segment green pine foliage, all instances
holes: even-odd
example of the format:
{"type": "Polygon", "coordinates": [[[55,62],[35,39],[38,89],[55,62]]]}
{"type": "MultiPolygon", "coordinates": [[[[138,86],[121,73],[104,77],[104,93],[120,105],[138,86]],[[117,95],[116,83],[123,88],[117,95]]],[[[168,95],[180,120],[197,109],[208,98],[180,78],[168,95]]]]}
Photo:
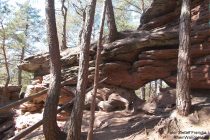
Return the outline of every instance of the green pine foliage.
{"type": "MultiPolygon", "coordinates": [[[[0,1],[0,22],[2,26],[0,26],[0,80],[0,84],[4,84],[5,83],[6,73],[5,67],[4,65],[2,48],[3,35],[5,35],[5,45],[6,53],[8,60],[11,79],[10,84],[17,84],[17,75],[18,71],[17,64],[20,63],[20,58],[22,51],[23,47],[24,49],[24,55],[25,57],[37,53],[39,49],[36,45],[37,42],[41,42],[44,43],[45,41],[45,29],[43,17],[39,16],[39,11],[31,6],[28,0],[26,2],[21,4],[17,3],[16,5],[10,5],[9,6],[8,1],[0,1]]],[[[31,74],[27,73],[22,73],[23,79],[23,84],[28,84],[30,79],[32,78],[31,74]]],[[[46,44],[45,46],[42,46],[47,48],[46,44]]]]}

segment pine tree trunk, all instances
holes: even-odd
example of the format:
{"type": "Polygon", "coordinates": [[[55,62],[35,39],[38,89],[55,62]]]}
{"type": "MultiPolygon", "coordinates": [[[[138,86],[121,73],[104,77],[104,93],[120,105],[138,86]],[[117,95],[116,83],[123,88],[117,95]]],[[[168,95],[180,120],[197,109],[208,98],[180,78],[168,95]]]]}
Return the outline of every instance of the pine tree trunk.
{"type": "Polygon", "coordinates": [[[43,118],[43,130],[45,137],[46,140],[58,140],[62,139],[62,134],[58,126],[57,125],[56,117],[57,113],[57,108],[59,97],[60,92],[61,72],[61,67],[60,56],[59,45],[58,41],[56,24],[55,13],[54,0],[46,0],[46,10],[47,30],[47,34],[49,47],[50,61],[50,69],[51,79],[47,97],[45,104],[43,118]]]}
{"type": "Polygon", "coordinates": [[[95,112],[96,96],[98,87],[99,77],[99,67],[101,59],[102,44],[102,40],[104,28],[104,24],[106,8],[107,0],[104,0],[103,13],[102,13],[100,29],[98,45],[96,58],[95,67],[95,71],[94,84],[92,100],[91,107],[91,111],[90,122],[88,134],[87,140],[93,140],[93,131],[95,116],[95,112]]]}
{"type": "Polygon", "coordinates": [[[6,45],[5,43],[6,39],[5,30],[3,24],[1,24],[2,30],[3,30],[2,33],[3,33],[2,46],[1,46],[2,48],[4,61],[4,65],[6,70],[6,76],[7,74],[6,79],[6,80],[3,91],[2,101],[0,101],[4,104],[5,104],[9,101],[10,95],[10,93],[8,91],[8,87],[10,80],[10,76],[9,67],[8,60],[6,52],[6,47],[5,49],[6,45]]]}
{"type": "Polygon", "coordinates": [[[150,81],[149,86],[148,98],[149,97],[150,97],[152,89],[152,83],[150,81]]]}
{"type": "Polygon", "coordinates": [[[112,2],[112,0],[107,0],[107,22],[109,30],[108,37],[109,42],[112,42],[116,40],[118,36],[118,33],[115,20],[114,12],[112,2]]]}
{"type": "Polygon", "coordinates": [[[159,82],[157,89],[157,95],[159,95],[160,91],[161,88],[162,90],[162,80],[160,79],[158,80],[159,82]]]}
{"type": "MultiPolygon", "coordinates": [[[[22,69],[18,69],[18,85],[21,86],[22,84],[22,69]]],[[[25,51],[25,47],[22,47],[21,50],[20,63],[22,63],[22,61],[24,58],[25,51]]]]}
{"type": "Polygon", "coordinates": [[[61,0],[61,5],[62,3],[61,10],[63,18],[62,34],[62,41],[61,48],[59,49],[63,50],[67,49],[67,45],[66,41],[67,43],[66,38],[66,28],[67,16],[67,12],[68,10],[66,6],[65,5],[65,0],[61,0]]]}
{"type": "Polygon", "coordinates": [[[144,101],[145,100],[145,85],[141,87],[141,97],[144,101]]]}
{"type": "Polygon", "coordinates": [[[144,0],[141,0],[142,13],[146,12],[145,11],[145,7],[144,0]]]}
{"type": "MultiPolygon", "coordinates": [[[[25,48],[27,48],[28,44],[27,40],[28,36],[28,25],[29,27],[28,22],[29,22],[28,19],[28,15],[26,21],[27,21],[25,29],[25,35],[26,39],[25,46],[22,47],[21,50],[20,63],[22,63],[22,61],[24,58],[25,52],[25,48]]],[[[22,84],[22,69],[18,69],[18,85],[21,86],[22,84]]]]}
{"type": "Polygon", "coordinates": [[[79,36],[77,45],[80,46],[81,45],[82,37],[84,30],[86,17],[86,9],[84,9],[83,13],[82,17],[83,16],[82,26],[80,32],[79,31],[79,36]]]}
{"type": "Polygon", "coordinates": [[[154,94],[157,95],[157,79],[155,82],[155,87],[154,94]]]}
{"type": "Polygon", "coordinates": [[[90,40],[91,38],[92,28],[94,21],[94,17],[96,4],[96,0],[91,0],[91,2],[88,8],[87,9],[86,21],[82,39],[80,56],[79,63],[79,68],[77,86],[77,90],[76,97],[73,109],[68,126],[68,131],[67,140],[80,140],[81,136],[81,127],[83,112],[83,108],[85,99],[86,87],[87,89],[88,76],[89,56],[90,40]]]}
{"type": "Polygon", "coordinates": [[[140,15],[140,21],[139,19],[140,23],[140,26],[137,28],[140,28],[141,24],[141,18],[142,16],[145,12],[145,5],[144,0],[141,0],[141,5],[140,3],[142,12],[140,15]]]}
{"type": "Polygon", "coordinates": [[[184,115],[185,116],[189,114],[191,105],[190,92],[190,44],[191,46],[190,37],[190,23],[191,19],[190,8],[190,0],[183,0],[182,3],[181,13],[180,20],[179,39],[180,44],[179,45],[178,61],[178,65],[177,70],[178,70],[177,77],[177,85],[176,90],[177,88],[176,97],[177,97],[176,101],[177,109],[180,115],[184,115]]]}
{"type": "Polygon", "coordinates": [[[162,79],[160,79],[160,83],[159,88],[162,88],[162,83],[163,83],[162,79]]]}
{"type": "MultiPolygon", "coordinates": [[[[10,93],[8,91],[8,87],[10,80],[10,75],[8,61],[6,53],[5,45],[3,45],[3,50],[4,60],[6,72],[7,77],[6,80],[3,91],[3,97],[5,98],[3,103],[9,102],[8,101],[10,98],[10,93]]],[[[3,40],[5,40],[4,38],[3,40]]]]}

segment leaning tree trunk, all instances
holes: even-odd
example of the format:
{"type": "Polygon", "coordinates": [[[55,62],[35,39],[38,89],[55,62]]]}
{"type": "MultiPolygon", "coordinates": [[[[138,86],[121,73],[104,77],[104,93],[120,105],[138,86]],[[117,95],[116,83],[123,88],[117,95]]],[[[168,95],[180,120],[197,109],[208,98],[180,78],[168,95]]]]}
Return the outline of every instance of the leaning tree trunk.
{"type": "Polygon", "coordinates": [[[78,79],[77,84],[77,90],[76,97],[73,109],[68,126],[68,131],[67,140],[80,140],[81,132],[81,125],[83,113],[83,108],[85,99],[85,95],[88,81],[88,76],[89,56],[90,40],[91,38],[92,28],[94,21],[94,17],[96,4],[96,0],[91,0],[91,2],[88,8],[86,9],[89,10],[85,13],[87,13],[85,26],[82,39],[80,56],[79,63],[78,79]]]}
{"type": "Polygon", "coordinates": [[[1,24],[2,29],[3,31],[2,30],[3,35],[2,44],[2,48],[4,60],[5,70],[6,68],[6,73],[7,77],[6,75],[6,80],[3,91],[2,102],[4,105],[7,101],[8,103],[8,101],[10,97],[10,93],[8,91],[8,86],[10,81],[10,77],[9,66],[8,60],[6,52],[6,48],[4,47],[6,47],[5,43],[6,37],[5,33],[6,35],[5,30],[3,24],[1,24]]]}
{"type": "Polygon", "coordinates": [[[111,42],[115,41],[117,39],[118,35],[118,33],[115,20],[114,12],[112,2],[112,0],[107,0],[107,23],[109,30],[108,37],[108,41],[111,42]]]}
{"type": "Polygon", "coordinates": [[[177,72],[178,70],[177,76],[177,80],[176,101],[177,109],[180,115],[184,115],[185,116],[189,114],[191,105],[190,92],[190,44],[191,46],[190,37],[190,23],[191,19],[190,4],[190,0],[183,0],[182,3],[181,13],[180,20],[179,39],[179,44],[178,61],[177,72]]]}
{"type": "Polygon", "coordinates": [[[47,32],[49,48],[50,60],[50,71],[51,77],[50,86],[48,92],[48,94],[45,105],[43,117],[43,130],[45,137],[46,140],[57,140],[62,139],[61,136],[61,132],[58,126],[56,121],[57,109],[58,101],[60,92],[61,72],[61,68],[60,55],[58,39],[57,34],[56,24],[55,13],[54,0],[46,0],[46,12],[47,28],[47,32]]]}
{"type": "Polygon", "coordinates": [[[100,29],[98,45],[96,57],[95,68],[95,75],[94,80],[93,93],[91,107],[90,122],[87,140],[93,140],[93,131],[95,116],[95,112],[96,96],[98,87],[99,77],[99,67],[101,59],[102,44],[102,40],[104,28],[104,24],[106,9],[107,0],[104,0],[103,13],[102,13],[100,29]]]}
{"type": "Polygon", "coordinates": [[[67,43],[66,38],[66,28],[67,16],[67,12],[68,10],[66,6],[65,5],[65,0],[61,0],[61,6],[62,4],[61,9],[61,10],[63,18],[62,34],[62,41],[61,48],[59,49],[63,50],[67,49],[67,45],[66,41],[67,43]]]}
{"type": "Polygon", "coordinates": [[[5,86],[4,84],[3,94],[3,98],[5,98],[4,101],[5,104],[9,99],[10,97],[10,95],[8,91],[8,87],[10,80],[9,66],[7,57],[6,53],[5,44],[5,39],[2,40],[4,40],[3,47],[2,45],[4,59],[5,67],[7,76],[5,86]]]}

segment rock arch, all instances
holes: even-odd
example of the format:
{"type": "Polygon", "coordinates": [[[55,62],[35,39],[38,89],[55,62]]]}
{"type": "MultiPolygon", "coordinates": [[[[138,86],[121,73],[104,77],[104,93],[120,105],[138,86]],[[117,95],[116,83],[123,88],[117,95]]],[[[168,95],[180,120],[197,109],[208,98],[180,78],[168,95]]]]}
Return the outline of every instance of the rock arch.
{"type": "MultiPolygon", "coordinates": [[[[162,79],[171,86],[175,86],[176,81],[177,57],[179,40],[178,39],[178,30],[180,10],[180,0],[174,0],[170,1],[166,0],[155,0],[142,17],[141,24],[138,30],[134,31],[125,31],[120,33],[120,39],[108,44],[104,44],[104,47],[102,53],[101,74],[101,78],[107,77],[106,84],[135,90],[150,81],[157,79],[162,79]]],[[[206,0],[192,0],[192,11],[191,9],[192,17],[192,32],[191,36],[192,42],[191,51],[192,62],[191,71],[191,83],[193,88],[210,89],[210,84],[209,78],[210,70],[209,71],[210,64],[210,39],[209,18],[210,18],[208,6],[210,1],[206,0]]],[[[71,85],[75,85],[77,80],[78,58],[79,52],[78,48],[70,48],[61,53],[63,80],[71,78],[67,83],[71,85]]],[[[34,75],[46,75],[49,71],[49,55],[47,54],[41,54],[27,58],[18,66],[23,70],[36,73],[34,75]]],[[[90,58],[89,79],[90,83],[92,82],[94,73],[94,60],[96,52],[96,46],[94,43],[91,48],[90,58]]],[[[48,76],[44,76],[45,82],[48,76]]]]}

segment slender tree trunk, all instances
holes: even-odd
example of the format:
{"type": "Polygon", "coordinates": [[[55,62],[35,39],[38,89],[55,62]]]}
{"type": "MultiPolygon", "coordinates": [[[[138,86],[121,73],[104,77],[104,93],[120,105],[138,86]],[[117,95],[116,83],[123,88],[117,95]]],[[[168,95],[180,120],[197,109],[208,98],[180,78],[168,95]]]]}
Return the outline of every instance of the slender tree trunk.
{"type": "Polygon", "coordinates": [[[91,107],[91,112],[89,128],[87,140],[93,140],[93,131],[95,116],[95,106],[96,102],[95,100],[97,92],[99,79],[99,67],[101,60],[102,43],[102,40],[104,28],[104,24],[106,9],[107,0],[104,0],[103,13],[102,13],[100,29],[98,45],[96,58],[95,67],[95,71],[94,84],[92,100],[91,107]]]}
{"type": "Polygon", "coordinates": [[[80,56],[79,63],[78,79],[77,84],[77,92],[75,101],[72,113],[70,118],[68,130],[67,140],[80,140],[81,134],[81,125],[83,113],[83,108],[85,99],[85,95],[88,81],[88,76],[89,56],[89,52],[90,44],[92,29],[94,21],[94,17],[96,4],[96,0],[91,0],[90,3],[90,4],[87,9],[86,21],[82,39],[80,56]]]}
{"type": "Polygon", "coordinates": [[[161,79],[157,80],[159,81],[158,84],[159,82],[157,89],[157,95],[159,95],[160,91],[160,90],[162,87],[162,80],[161,79]]]}
{"type": "MultiPolygon", "coordinates": [[[[145,5],[144,0],[141,0],[141,5],[140,3],[142,12],[140,15],[140,21],[139,19],[140,23],[140,25],[141,27],[141,18],[142,16],[145,12],[145,5]]],[[[140,28],[140,27],[139,27],[139,28],[140,28]]]]}
{"type": "Polygon", "coordinates": [[[153,81],[155,82],[155,87],[154,94],[157,95],[157,80],[153,81]]]}
{"type": "Polygon", "coordinates": [[[146,12],[145,11],[145,7],[144,0],[141,0],[141,3],[142,7],[141,5],[142,9],[142,13],[146,12]]]}
{"type": "Polygon", "coordinates": [[[148,98],[149,96],[150,98],[152,87],[152,83],[150,81],[149,86],[148,98]]]}
{"type": "Polygon", "coordinates": [[[96,30],[93,26],[92,37],[92,41],[94,42],[96,38],[96,33],[97,35],[96,30]]]}
{"type": "Polygon", "coordinates": [[[145,85],[141,87],[141,97],[144,101],[145,100],[145,85]]]}
{"type": "Polygon", "coordinates": [[[162,83],[163,85],[162,79],[160,79],[160,83],[159,88],[162,88],[162,83]]]}
{"type": "Polygon", "coordinates": [[[3,91],[2,103],[4,104],[8,102],[10,97],[10,93],[8,93],[8,87],[10,80],[10,76],[9,67],[8,60],[6,52],[6,48],[4,47],[6,47],[5,43],[6,39],[5,30],[3,25],[1,22],[1,26],[3,31],[2,48],[4,60],[4,64],[6,71],[6,76],[7,74],[6,79],[6,80],[3,91]]]}
{"type": "MultiPolygon", "coordinates": [[[[22,69],[18,69],[18,85],[21,86],[22,84],[22,69]]],[[[21,50],[20,63],[22,63],[22,61],[24,58],[25,51],[25,47],[22,47],[21,50]]]]}
{"type": "Polygon", "coordinates": [[[6,103],[10,98],[10,93],[8,91],[8,87],[10,80],[10,75],[8,62],[5,46],[5,37],[3,40],[3,46],[2,47],[3,51],[4,61],[5,65],[4,63],[5,67],[7,76],[5,86],[4,84],[3,97],[5,97],[4,103],[6,103]]]}
{"type": "Polygon", "coordinates": [[[65,0],[61,0],[61,4],[62,4],[61,8],[63,19],[62,34],[62,41],[61,48],[59,49],[63,50],[67,49],[67,44],[66,41],[67,43],[66,38],[66,28],[67,16],[67,12],[68,10],[66,6],[65,5],[65,0]]]}
{"type": "MultiPolygon", "coordinates": [[[[26,21],[27,21],[25,29],[25,35],[26,39],[25,46],[21,48],[21,54],[20,59],[20,63],[22,63],[22,61],[24,58],[25,52],[25,48],[27,48],[28,44],[27,39],[28,41],[28,25],[29,27],[28,22],[29,22],[28,19],[29,21],[28,17],[29,18],[27,14],[27,18],[26,21]]],[[[22,84],[22,69],[18,69],[18,85],[21,86],[22,84]]]]}
{"type": "Polygon", "coordinates": [[[61,76],[61,67],[60,56],[59,45],[58,41],[56,24],[55,13],[54,0],[46,0],[46,10],[47,30],[47,34],[49,47],[50,61],[50,69],[51,79],[47,97],[45,104],[44,112],[43,117],[43,130],[45,137],[46,140],[59,140],[64,138],[61,138],[62,134],[58,126],[57,125],[56,116],[58,101],[59,100],[61,76]]]}
{"type": "Polygon", "coordinates": [[[109,30],[108,37],[108,41],[111,42],[115,41],[117,39],[118,35],[118,33],[115,20],[114,12],[112,2],[112,0],[107,0],[107,22],[109,30]]]}
{"type": "Polygon", "coordinates": [[[83,16],[82,19],[83,17],[82,21],[83,19],[82,23],[82,27],[79,33],[78,46],[80,46],[82,40],[82,36],[84,31],[85,26],[86,14],[86,10],[85,8],[83,12],[83,16]]]}
{"type": "Polygon", "coordinates": [[[177,84],[176,97],[177,97],[176,101],[177,109],[180,115],[184,115],[185,116],[189,114],[191,105],[190,92],[190,44],[191,46],[190,37],[190,24],[191,18],[190,5],[190,1],[192,0],[182,0],[182,4],[180,20],[179,39],[180,45],[179,43],[178,61],[177,72],[178,70],[177,77],[177,84]]]}

